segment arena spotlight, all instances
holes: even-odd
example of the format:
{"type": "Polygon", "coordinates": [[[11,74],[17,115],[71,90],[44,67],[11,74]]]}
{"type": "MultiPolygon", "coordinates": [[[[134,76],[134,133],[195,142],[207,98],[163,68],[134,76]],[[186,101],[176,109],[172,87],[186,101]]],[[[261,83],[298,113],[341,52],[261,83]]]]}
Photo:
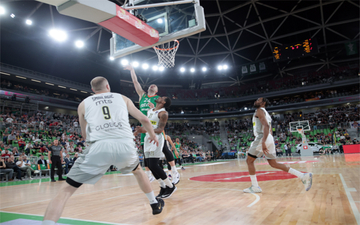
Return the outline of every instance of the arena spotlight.
{"type": "Polygon", "coordinates": [[[223,69],[226,70],[228,69],[228,66],[227,65],[223,65],[223,69]]]}
{"type": "Polygon", "coordinates": [[[154,65],[152,68],[153,71],[157,71],[158,70],[158,66],[154,65]]]}
{"type": "Polygon", "coordinates": [[[33,20],[28,19],[25,21],[26,24],[30,26],[30,24],[31,26],[33,22],[31,21],[33,20]]]}
{"type": "Polygon", "coordinates": [[[116,60],[115,59],[115,58],[111,56],[108,58],[112,61],[116,60]]]}
{"type": "Polygon", "coordinates": [[[6,14],[5,13],[6,11],[4,7],[0,6],[0,15],[6,14]]]}
{"type": "Polygon", "coordinates": [[[183,67],[181,67],[180,70],[180,72],[183,72],[181,73],[185,72],[185,68],[183,67]]]}
{"type": "Polygon", "coordinates": [[[66,33],[67,32],[61,31],[63,30],[51,29],[49,32],[50,37],[52,37],[54,39],[59,42],[62,42],[68,39],[66,38],[68,37],[66,33]]]}
{"type": "Polygon", "coordinates": [[[83,48],[84,46],[84,42],[80,40],[78,40],[75,42],[75,46],[78,48],[83,48]]]}
{"type": "Polygon", "coordinates": [[[10,16],[11,18],[15,18],[15,14],[12,13],[10,16]]]}
{"type": "Polygon", "coordinates": [[[205,72],[207,71],[207,68],[206,67],[202,67],[202,71],[205,72]]]}
{"type": "Polygon", "coordinates": [[[221,71],[223,68],[223,67],[224,66],[220,65],[216,68],[221,71]]]}
{"type": "Polygon", "coordinates": [[[164,71],[165,68],[162,66],[160,66],[159,69],[159,71],[164,71]]]}
{"type": "Polygon", "coordinates": [[[247,107],[243,108],[246,110],[247,110],[247,107]]]}
{"type": "Polygon", "coordinates": [[[195,68],[191,68],[190,71],[190,72],[194,73],[195,72],[195,68]]]}
{"type": "Polygon", "coordinates": [[[163,19],[159,18],[158,20],[157,18],[157,23],[162,24],[163,23],[163,19]]]}
{"type": "Polygon", "coordinates": [[[133,61],[131,65],[135,68],[139,67],[139,63],[136,61],[134,61],[134,63],[133,61]]]}
{"type": "Polygon", "coordinates": [[[145,71],[146,70],[149,68],[149,65],[145,63],[145,64],[142,65],[142,67],[145,71]]]}
{"type": "Polygon", "coordinates": [[[129,65],[129,61],[126,59],[122,59],[121,62],[122,65],[125,66],[129,65]]]}

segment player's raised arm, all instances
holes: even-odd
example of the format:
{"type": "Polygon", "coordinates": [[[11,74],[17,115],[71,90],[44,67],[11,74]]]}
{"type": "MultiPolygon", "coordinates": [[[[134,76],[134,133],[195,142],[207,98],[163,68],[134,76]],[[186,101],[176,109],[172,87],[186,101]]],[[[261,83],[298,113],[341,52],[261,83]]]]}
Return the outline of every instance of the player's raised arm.
{"type": "Polygon", "coordinates": [[[85,141],[86,141],[86,129],[87,123],[84,117],[85,113],[85,106],[84,101],[80,103],[78,107],[78,113],[79,121],[81,129],[81,134],[85,141]]]}
{"type": "Polygon", "coordinates": [[[158,127],[153,131],[157,134],[159,134],[163,132],[167,122],[168,118],[168,112],[164,111],[165,112],[160,112],[161,115],[159,115],[160,120],[159,121],[158,127]]]}
{"type": "Polygon", "coordinates": [[[156,136],[155,135],[154,129],[153,129],[149,119],[136,108],[132,101],[128,98],[124,96],[122,96],[127,106],[127,107],[129,114],[139,121],[143,126],[143,127],[150,136],[149,140],[152,141],[154,141],[154,144],[158,145],[158,140],[156,136]]]}
{"type": "Polygon", "coordinates": [[[136,76],[134,68],[130,65],[129,65],[124,68],[125,70],[129,70],[130,71],[132,80],[134,84],[135,89],[140,98],[146,93],[142,88],[139,82],[138,81],[137,76],[136,76]]]}
{"type": "Polygon", "coordinates": [[[269,133],[270,126],[267,121],[266,118],[265,112],[263,110],[259,109],[258,109],[256,113],[256,117],[258,117],[260,121],[263,126],[264,131],[262,140],[262,144],[263,152],[267,154],[270,151],[267,148],[265,143],[268,137],[269,133]]]}

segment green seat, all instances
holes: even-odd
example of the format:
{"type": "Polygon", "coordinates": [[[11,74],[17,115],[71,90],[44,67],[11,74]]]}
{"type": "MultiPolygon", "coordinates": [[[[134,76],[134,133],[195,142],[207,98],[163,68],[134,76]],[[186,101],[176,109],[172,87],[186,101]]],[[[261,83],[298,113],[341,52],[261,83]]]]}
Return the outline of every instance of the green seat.
{"type": "Polygon", "coordinates": [[[37,170],[38,170],[37,165],[33,164],[31,166],[32,169],[37,170]]]}

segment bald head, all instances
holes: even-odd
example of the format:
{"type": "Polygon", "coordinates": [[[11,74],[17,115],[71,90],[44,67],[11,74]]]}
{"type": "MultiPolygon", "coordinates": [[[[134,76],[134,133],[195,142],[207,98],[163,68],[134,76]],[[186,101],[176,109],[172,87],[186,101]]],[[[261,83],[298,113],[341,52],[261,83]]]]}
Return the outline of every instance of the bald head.
{"type": "Polygon", "coordinates": [[[92,89],[95,93],[100,92],[106,91],[110,91],[110,89],[108,81],[106,78],[99,76],[92,79],[90,84],[92,89]]]}

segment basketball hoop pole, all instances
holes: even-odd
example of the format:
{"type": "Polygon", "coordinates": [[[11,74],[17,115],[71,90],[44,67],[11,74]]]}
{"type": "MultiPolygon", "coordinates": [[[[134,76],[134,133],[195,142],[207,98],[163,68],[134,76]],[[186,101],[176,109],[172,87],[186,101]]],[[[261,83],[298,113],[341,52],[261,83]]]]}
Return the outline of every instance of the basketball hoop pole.
{"type": "Polygon", "coordinates": [[[191,3],[195,3],[195,1],[193,0],[182,0],[184,1],[169,2],[161,3],[157,3],[144,5],[134,6],[124,7],[125,10],[129,10],[140,9],[147,8],[160,7],[172,5],[186,4],[191,3]]]}

